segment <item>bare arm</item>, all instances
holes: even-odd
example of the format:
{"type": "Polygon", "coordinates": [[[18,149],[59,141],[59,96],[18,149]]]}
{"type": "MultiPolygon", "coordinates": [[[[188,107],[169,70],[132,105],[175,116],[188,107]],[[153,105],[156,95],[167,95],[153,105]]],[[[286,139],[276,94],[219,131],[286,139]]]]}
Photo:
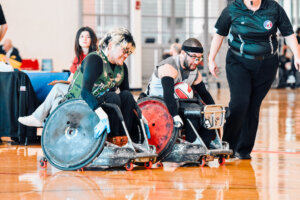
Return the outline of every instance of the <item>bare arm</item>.
{"type": "Polygon", "coordinates": [[[168,64],[167,64],[160,66],[158,69],[158,76],[161,80],[162,78],[167,76],[172,78],[175,79],[177,77],[178,73],[176,69],[170,65],[168,64]]]}
{"type": "Polygon", "coordinates": [[[292,34],[292,35],[285,37],[288,47],[289,46],[293,53],[294,57],[294,64],[297,70],[300,71],[300,51],[298,42],[296,37],[295,34],[292,34]]]}
{"type": "Polygon", "coordinates": [[[224,38],[225,37],[220,35],[216,33],[215,32],[211,45],[209,57],[209,61],[208,66],[209,64],[209,70],[213,76],[218,77],[217,72],[219,72],[219,70],[215,62],[215,58],[222,44],[224,38]]]}
{"type": "Polygon", "coordinates": [[[4,25],[0,25],[0,41],[3,39],[8,29],[8,25],[6,24],[2,24],[4,25]]]}

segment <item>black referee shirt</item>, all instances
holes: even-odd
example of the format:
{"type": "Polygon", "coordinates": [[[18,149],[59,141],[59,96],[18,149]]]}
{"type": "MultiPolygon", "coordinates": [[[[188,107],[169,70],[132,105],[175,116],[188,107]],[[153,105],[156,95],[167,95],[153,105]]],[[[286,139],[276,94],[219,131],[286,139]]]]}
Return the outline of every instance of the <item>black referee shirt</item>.
{"type": "Polygon", "coordinates": [[[6,24],[6,19],[5,21],[4,13],[3,13],[1,5],[0,6],[0,25],[6,24]]]}
{"type": "Polygon", "coordinates": [[[236,0],[236,1],[228,5],[222,12],[215,25],[216,33],[223,36],[227,36],[229,32],[228,40],[230,47],[242,53],[254,55],[259,55],[274,54],[277,50],[278,44],[276,33],[278,28],[283,36],[288,36],[294,33],[293,28],[283,8],[278,3],[273,0],[262,0],[259,10],[254,12],[246,7],[242,0],[236,0]]]}

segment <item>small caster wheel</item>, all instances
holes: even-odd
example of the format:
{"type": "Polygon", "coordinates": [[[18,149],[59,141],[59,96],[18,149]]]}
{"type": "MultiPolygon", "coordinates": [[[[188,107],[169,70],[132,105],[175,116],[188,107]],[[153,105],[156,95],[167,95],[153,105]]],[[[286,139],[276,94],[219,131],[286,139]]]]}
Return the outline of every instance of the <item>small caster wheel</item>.
{"type": "Polygon", "coordinates": [[[150,160],[149,162],[145,162],[144,165],[146,169],[151,169],[152,167],[152,162],[150,160]]]}
{"type": "Polygon", "coordinates": [[[84,172],[84,168],[82,167],[83,168],[77,169],[77,172],[84,172]]]}
{"type": "Polygon", "coordinates": [[[218,161],[221,166],[223,166],[225,163],[225,158],[226,157],[222,156],[218,158],[218,161]]]}
{"type": "Polygon", "coordinates": [[[125,167],[126,171],[130,171],[133,170],[133,163],[131,162],[127,162],[129,163],[126,163],[124,167],[125,167]]]}
{"type": "Polygon", "coordinates": [[[163,163],[161,162],[157,162],[156,165],[158,168],[163,168],[163,163]]]}
{"type": "Polygon", "coordinates": [[[200,167],[204,167],[206,162],[205,161],[205,157],[201,157],[199,161],[199,163],[200,167]]]}
{"type": "Polygon", "coordinates": [[[47,168],[47,159],[44,157],[40,159],[40,164],[41,168],[47,168]]]}

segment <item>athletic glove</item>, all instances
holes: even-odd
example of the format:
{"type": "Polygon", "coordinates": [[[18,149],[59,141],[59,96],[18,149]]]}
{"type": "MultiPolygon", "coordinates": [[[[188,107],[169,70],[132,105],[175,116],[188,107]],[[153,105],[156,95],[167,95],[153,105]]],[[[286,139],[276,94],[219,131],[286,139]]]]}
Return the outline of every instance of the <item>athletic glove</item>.
{"type": "Polygon", "coordinates": [[[148,139],[152,138],[151,137],[148,123],[147,119],[142,115],[142,120],[144,124],[145,129],[148,139]]]}
{"type": "Polygon", "coordinates": [[[177,115],[173,117],[174,125],[176,128],[181,128],[183,126],[183,122],[180,116],[178,115],[177,115]]]}
{"type": "Polygon", "coordinates": [[[104,131],[106,130],[107,133],[110,133],[110,129],[108,116],[107,115],[101,107],[100,107],[96,109],[95,112],[97,115],[99,119],[99,123],[94,127],[94,138],[99,138],[104,131]]]}

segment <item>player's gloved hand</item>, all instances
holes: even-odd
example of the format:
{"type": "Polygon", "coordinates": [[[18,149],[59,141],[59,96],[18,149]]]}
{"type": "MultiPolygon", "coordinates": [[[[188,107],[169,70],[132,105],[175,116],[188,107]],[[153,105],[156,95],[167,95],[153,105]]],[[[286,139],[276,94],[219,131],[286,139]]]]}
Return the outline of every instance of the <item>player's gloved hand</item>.
{"type": "Polygon", "coordinates": [[[110,134],[110,129],[108,116],[107,115],[101,107],[100,107],[96,109],[95,112],[97,115],[99,119],[99,123],[94,127],[94,138],[99,138],[104,131],[106,130],[108,134],[109,132],[110,134]]]}
{"type": "Polygon", "coordinates": [[[142,115],[142,120],[144,124],[146,133],[149,140],[151,137],[149,127],[147,119],[142,115]]]}
{"type": "Polygon", "coordinates": [[[174,125],[176,128],[181,128],[183,126],[183,122],[180,116],[178,115],[177,115],[173,117],[174,125]]]}

